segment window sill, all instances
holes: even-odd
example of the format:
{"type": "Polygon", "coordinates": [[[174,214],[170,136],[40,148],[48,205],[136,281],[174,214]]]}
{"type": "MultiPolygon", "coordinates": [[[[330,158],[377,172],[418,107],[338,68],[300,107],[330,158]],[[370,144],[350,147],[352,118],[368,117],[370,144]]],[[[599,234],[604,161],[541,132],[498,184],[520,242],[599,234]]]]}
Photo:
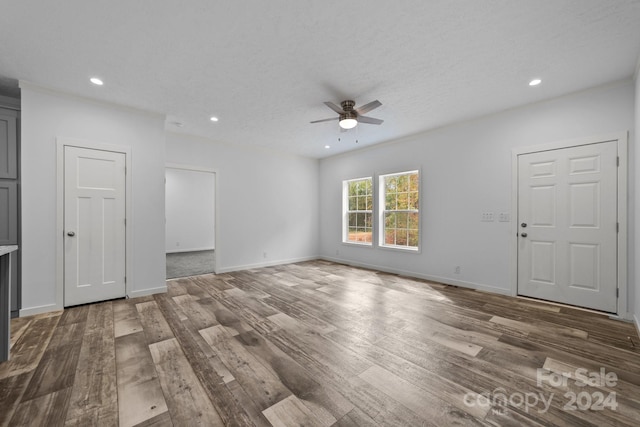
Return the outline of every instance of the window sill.
{"type": "Polygon", "coordinates": [[[403,246],[387,245],[379,245],[378,247],[381,249],[389,250],[394,251],[398,251],[412,253],[418,254],[421,253],[421,249],[419,247],[417,248],[403,246]]]}
{"type": "Polygon", "coordinates": [[[343,245],[361,247],[368,248],[372,248],[374,247],[372,243],[365,243],[355,242],[343,241],[341,242],[343,245]]]}

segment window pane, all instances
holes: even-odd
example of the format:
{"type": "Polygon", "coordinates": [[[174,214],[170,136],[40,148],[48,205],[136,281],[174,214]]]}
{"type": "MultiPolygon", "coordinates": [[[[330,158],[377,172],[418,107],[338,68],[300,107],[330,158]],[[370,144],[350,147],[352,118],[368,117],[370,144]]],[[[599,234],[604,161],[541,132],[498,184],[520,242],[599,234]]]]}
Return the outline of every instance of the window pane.
{"type": "Polygon", "coordinates": [[[395,210],[396,208],[396,193],[392,193],[390,194],[386,194],[385,199],[385,210],[395,210]]]}
{"type": "Polygon", "coordinates": [[[357,182],[353,181],[351,182],[349,182],[349,196],[353,196],[357,195],[357,182]]]}
{"type": "Polygon", "coordinates": [[[397,209],[400,210],[407,210],[408,208],[408,193],[404,192],[405,193],[398,193],[397,196],[397,209]]]}
{"type": "Polygon", "coordinates": [[[371,193],[372,195],[372,181],[373,180],[369,179],[365,181],[366,194],[370,195],[371,193]]]}
{"type": "Polygon", "coordinates": [[[395,229],[387,229],[385,232],[385,244],[392,245],[396,244],[395,243],[395,229]]]}
{"type": "Polygon", "coordinates": [[[407,229],[407,213],[397,213],[396,222],[396,228],[399,229],[407,229]]]}
{"type": "Polygon", "coordinates": [[[407,236],[407,231],[405,230],[397,229],[396,232],[396,245],[399,245],[406,246],[408,241],[407,236]]]}
{"type": "Polygon", "coordinates": [[[419,234],[418,230],[409,230],[409,240],[408,244],[409,246],[418,247],[419,239],[419,234]]]}
{"type": "Polygon", "coordinates": [[[351,211],[356,210],[357,208],[357,197],[355,196],[350,196],[349,199],[349,205],[348,210],[351,211]]]}
{"type": "Polygon", "coordinates": [[[419,187],[418,174],[411,174],[410,177],[410,191],[418,191],[419,187]]]}
{"type": "Polygon", "coordinates": [[[418,210],[419,208],[419,193],[417,192],[411,192],[409,195],[409,205],[408,209],[413,209],[418,210]]]}
{"type": "Polygon", "coordinates": [[[419,214],[417,213],[409,213],[408,216],[408,229],[413,230],[418,230],[419,220],[419,214]]]}
{"type": "Polygon", "coordinates": [[[348,226],[350,227],[354,227],[356,226],[357,214],[353,213],[350,213],[349,215],[348,226]]]}
{"type": "Polygon", "coordinates": [[[396,226],[396,213],[385,213],[385,228],[395,228],[396,226]]]}
{"type": "Polygon", "coordinates": [[[407,192],[409,188],[409,180],[408,175],[401,175],[397,177],[397,191],[400,192],[407,192]]]}
{"type": "Polygon", "coordinates": [[[369,210],[373,210],[373,197],[370,195],[369,194],[366,198],[366,209],[369,210]]]}
{"type": "Polygon", "coordinates": [[[366,196],[359,196],[357,200],[357,209],[360,210],[366,210],[367,206],[366,201],[366,196]]]}
{"type": "Polygon", "coordinates": [[[397,182],[396,177],[389,177],[385,179],[386,192],[389,193],[395,193],[397,190],[397,182]]]}
{"type": "Polygon", "coordinates": [[[364,223],[365,227],[372,228],[373,224],[372,225],[373,220],[373,216],[372,213],[365,213],[365,221],[364,223]]]}

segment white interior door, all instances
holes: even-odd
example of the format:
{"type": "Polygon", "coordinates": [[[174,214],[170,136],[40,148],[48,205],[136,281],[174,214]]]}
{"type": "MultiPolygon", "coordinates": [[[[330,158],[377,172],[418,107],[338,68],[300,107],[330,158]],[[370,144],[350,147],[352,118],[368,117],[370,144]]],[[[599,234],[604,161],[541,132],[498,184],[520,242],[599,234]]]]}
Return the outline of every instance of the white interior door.
{"type": "Polygon", "coordinates": [[[531,297],[554,301],[615,313],[617,306],[617,141],[518,155],[518,294],[531,297]]]}
{"type": "Polygon", "coordinates": [[[116,298],[125,296],[125,221],[126,215],[125,205],[126,159],[124,153],[65,146],[64,155],[64,305],[68,306],[116,298]]]}

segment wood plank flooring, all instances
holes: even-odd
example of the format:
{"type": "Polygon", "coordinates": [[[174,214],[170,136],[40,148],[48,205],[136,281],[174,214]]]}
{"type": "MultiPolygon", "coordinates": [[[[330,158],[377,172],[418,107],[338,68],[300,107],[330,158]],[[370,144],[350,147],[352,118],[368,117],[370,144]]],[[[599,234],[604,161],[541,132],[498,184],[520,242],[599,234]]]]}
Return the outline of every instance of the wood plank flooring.
{"type": "Polygon", "coordinates": [[[0,426],[197,426],[540,426],[640,426],[640,341],[633,325],[577,309],[485,293],[322,261],[314,261],[219,275],[206,275],[170,281],[167,294],[81,306],[59,312],[13,320],[11,360],[0,364],[0,426]]]}

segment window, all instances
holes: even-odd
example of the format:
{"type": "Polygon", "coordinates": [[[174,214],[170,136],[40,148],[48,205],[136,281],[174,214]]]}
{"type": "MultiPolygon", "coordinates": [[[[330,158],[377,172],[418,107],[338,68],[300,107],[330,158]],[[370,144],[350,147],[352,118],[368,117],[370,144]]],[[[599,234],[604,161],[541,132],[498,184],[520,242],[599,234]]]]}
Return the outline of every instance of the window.
{"type": "Polygon", "coordinates": [[[379,179],[380,196],[380,223],[384,225],[380,231],[380,246],[415,250],[419,250],[419,171],[410,171],[396,174],[381,175],[379,179]]]}
{"type": "Polygon", "coordinates": [[[373,182],[372,177],[343,181],[343,209],[344,213],[343,222],[343,242],[370,245],[372,244],[373,204],[373,196],[372,192],[373,182]]]}

